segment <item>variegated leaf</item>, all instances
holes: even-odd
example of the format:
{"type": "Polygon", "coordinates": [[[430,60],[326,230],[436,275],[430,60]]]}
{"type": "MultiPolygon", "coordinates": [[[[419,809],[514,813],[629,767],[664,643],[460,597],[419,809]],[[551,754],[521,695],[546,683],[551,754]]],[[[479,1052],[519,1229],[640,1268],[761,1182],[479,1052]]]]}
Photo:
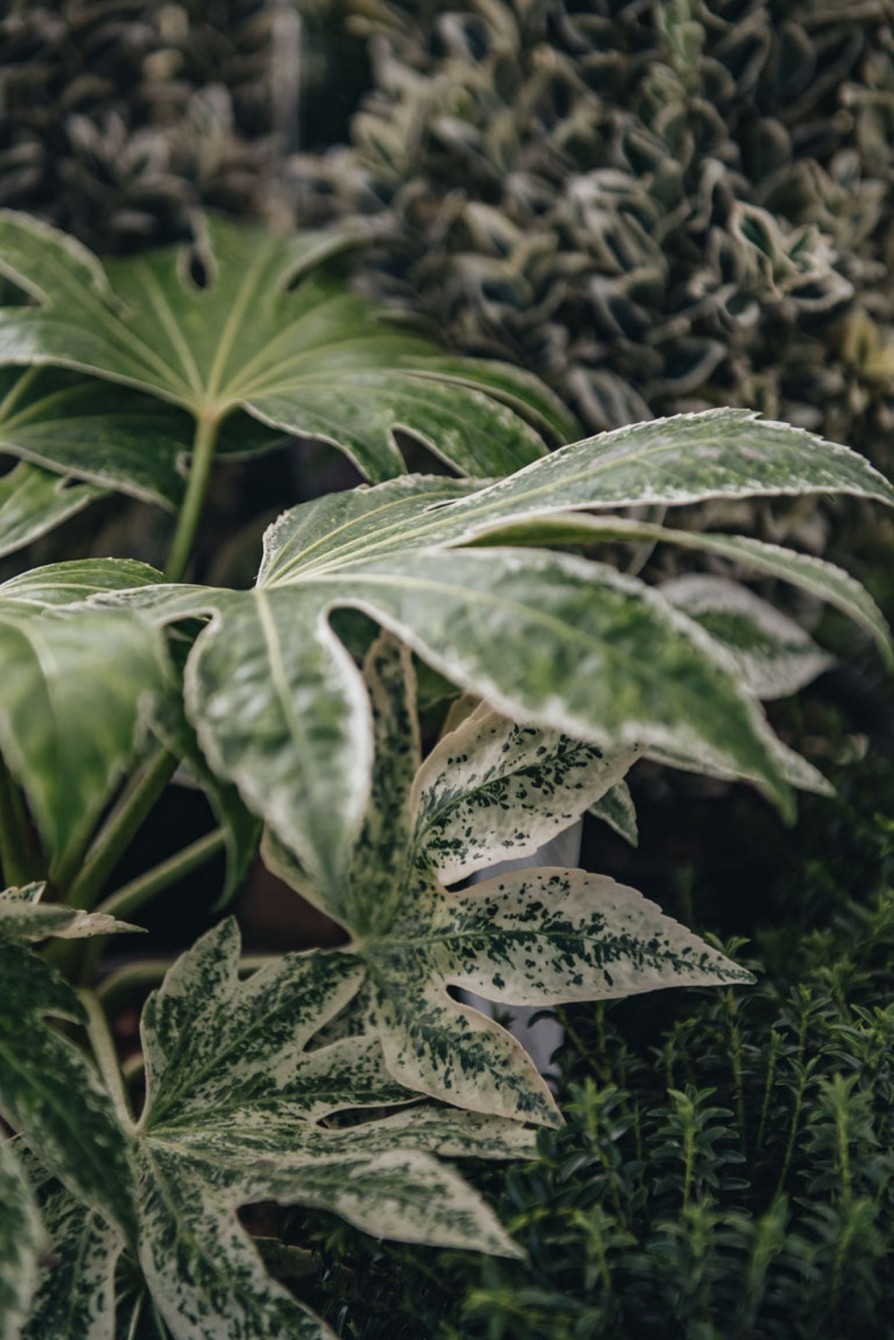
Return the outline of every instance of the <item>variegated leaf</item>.
{"type": "Polygon", "coordinates": [[[796,693],[834,663],[833,658],[822,651],[802,627],[741,585],[713,575],[690,574],[663,583],[660,589],[665,598],[701,625],[731,656],[749,690],[761,699],[772,699],[796,693]]]}
{"type": "MultiPolygon", "coordinates": [[[[503,749],[510,780],[516,764],[531,764],[545,736],[526,737],[483,706],[441,742],[414,782],[413,768],[418,752],[409,722],[413,714],[413,677],[406,651],[390,635],[382,635],[367,655],[365,674],[374,706],[375,764],[371,803],[348,878],[334,896],[315,888],[304,871],[290,872],[287,852],[276,850],[277,869],[350,929],[353,951],[367,970],[363,996],[370,1028],[381,1040],[388,1069],[401,1084],[470,1110],[537,1122],[555,1122],[557,1115],[550,1093],[519,1044],[491,1019],[452,998],[450,987],[464,987],[492,1000],[521,1004],[550,1004],[566,999],[594,998],[680,983],[749,980],[746,975],[631,890],[575,871],[519,872],[458,895],[448,894],[437,879],[443,852],[429,841],[433,815],[449,814],[469,787],[474,798],[480,767],[492,768],[499,782],[503,749]],[[469,745],[454,753],[457,737],[469,745]]],[[[576,778],[583,798],[575,817],[599,788],[581,771],[576,778]]],[[[601,784],[606,775],[603,758],[590,758],[601,784]]],[[[556,791],[573,785],[563,774],[556,791]]]]}
{"type": "Polygon", "coordinates": [[[656,504],[683,505],[709,499],[829,492],[852,494],[894,504],[894,487],[858,454],[788,425],[763,420],[748,409],[719,409],[638,423],[569,445],[453,506],[452,524],[464,517],[467,527],[454,532],[454,543],[472,538],[481,526],[512,519],[515,523],[561,510],[656,504]]]}
{"type": "Polygon", "coordinates": [[[31,1308],[31,1302],[37,1285],[39,1256],[45,1245],[45,1231],[28,1181],[14,1152],[12,1140],[0,1136],[0,1340],[17,1340],[31,1308]]]}
{"type": "Polygon", "coordinates": [[[125,1243],[119,1233],[67,1192],[57,1186],[43,1198],[42,1211],[49,1237],[49,1251],[39,1277],[39,1285],[23,1336],[24,1340],[117,1340],[115,1273],[125,1243]]]}
{"type": "Polygon", "coordinates": [[[88,484],[77,484],[22,462],[0,479],[0,556],[5,556],[37,539],[83,509],[87,505],[103,495],[104,490],[88,484]]]}
{"type": "Polygon", "coordinates": [[[0,936],[23,943],[36,941],[49,937],[70,939],[117,933],[129,933],[141,929],[102,913],[94,914],[59,904],[44,904],[39,901],[45,889],[45,883],[33,883],[20,889],[8,889],[0,892],[0,936]]]}
{"type": "Polygon", "coordinates": [[[271,1112],[277,1105],[294,1103],[293,1081],[300,1084],[303,1051],[311,1036],[341,1009],[356,991],[362,975],[350,956],[343,954],[286,955],[241,982],[238,973],[240,935],[232,919],[226,918],[178,960],[144,1008],[141,1028],[147,1075],[147,1101],[141,1124],[144,1131],[176,1121],[194,1122],[222,1104],[230,1111],[255,1105],[271,1112]]]}
{"type": "Polygon", "coordinates": [[[125,1231],[132,1229],[133,1216],[126,1141],[107,1092],[84,1054],[69,1040],[53,1030],[49,1018],[85,1023],[83,1008],[69,985],[42,959],[22,945],[0,935],[0,977],[5,985],[0,1001],[0,1112],[16,1132],[21,1133],[44,1165],[87,1205],[101,1210],[125,1231]]]}
{"type": "Polygon", "coordinates": [[[345,649],[320,616],[319,603],[304,592],[235,593],[199,638],[185,673],[186,707],[207,760],[217,775],[236,785],[249,809],[263,817],[327,888],[337,888],[361,822],[369,780],[369,707],[360,677],[345,649]]]}
{"type": "Polygon", "coordinates": [[[474,543],[479,546],[514,544],[569,545],[588,545],[615,541],[653,544],[668,543],[684,549],[712,554],[732,561],[739,567],[789,583],[838,609],[859,626],[873,639],[889,665],[894,663],[894,645],[887,622],[876,604],[862,585],[839,567],[822,559],[747,536],[678,529],[624,517],[600,517],[565,514],[506,524],[497,522],[477,536],[474,543]]]}
{"type": "Polygon", "coordinates": [[[634,801],[627,783],[623,780],[617,783],[592,805],[588,812],[608,825],[631,845],[638,846],[638,826],[634,801]]]}
{"type": "Polygon", "coordinates": [[[419,850],[445,884],[455,883],[493,863],[530,856],[558,833],[572,825],[629,770],[639,753],[635,745],[609,751],[574,741],[558,732],[515,724],[483,704],[455,730],[443,738],[425,761],[415,780],[413,805],[417,818],[416,840],[419,850]]]}
{"type": "Polygon", "coordinates": [[[216,1187],[206,1164],[199,1175],[190,1175],[189,1163],[157,1142],[143,1142],[136,1158],[140,1221],[140,1262],[154,1302],[176,1340],[257,1340],[262,1337],[302,1340],[334,1340],[334,1333],[267,1274],[256,1249],[235,1215],[239,1199],[230,1192],[224,1175],[222,1188],[216,1187]]]}
{"type": "Polygon", "coordinates": [[[751,982],[754,978],[669,917],[639,893],[604,876],[559,869],[510,871],[449,897],[441,914],[436,959],[438,971],[446,982],[478,993],[490,1000],[514,1004],[549,1005],[565,1001],[615,998],[666,987],[751,982]]]}

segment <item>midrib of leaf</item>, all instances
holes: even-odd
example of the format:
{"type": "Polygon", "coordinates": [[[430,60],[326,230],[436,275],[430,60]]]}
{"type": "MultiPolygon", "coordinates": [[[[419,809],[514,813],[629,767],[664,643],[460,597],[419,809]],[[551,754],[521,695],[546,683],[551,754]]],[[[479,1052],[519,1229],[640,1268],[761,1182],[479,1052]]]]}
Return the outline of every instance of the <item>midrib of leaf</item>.
{"type": "Polygon", "coordinates": [[[187,380],[198,402],[202,396],[202,384],[199,369],[185,336],[165,295],[150,267],[142,264],[138,272],[153,308],[160,322],[178,353],[187,376],[187,380]]]}
{"type": "MultiPolygon", "coordinates": [[[[33,419],[38,418],[49,408],[64,406],[66,401],[82,399],[84,391],[84,385],[69,386],[44,395],[25,408],[4,419],[4,406],[0,406],[0,438],[9,430],[27,426],[33,419]]],[[[33,371],[38,372],[41,368],[34,368],[33,371]]]]}
{"type": "MultiPolygon", "coordinates": [[[[341,567],[340,556],[347,553],[349,561],[356,561],[360,557],[354,544],[348,539],[334,550],[329,546],[333,536],[350,533],[368,523],[372,518],[406,506],[408,498],[397,498],[350,519],[335,527],[306,547],[279,570],[271,581],[265,583],[265,589],[290,584],[290,575],[299,572],[324,573],[328,568],[337,569],[341,567]],[[326,546],[326,557],[323,563],[317,564],[308,560],[308,555],[326,546]]],[[[391,534],[407,535],[411,542],[415,535],[412,528],[403,530],[400,522],[377,528],[377,534],[391,534]]],[[[362,551],[363,560],[381,548],[383,544],[377,543],[365,545],[362,551]]],[[[390,540],[385,540],[383,546],[388,547],[390,540]]]]}
{"type": "MultiPolygon", "coordinates": [[[[272,379],[286,375],[291,367],[300,370],[301,363],[308,359],[319,359],[320,347],[312,344],[291,354],[277,363],[270,364],[268,360],[277,346],[293,338],[296,327],[300,329],[301,321],[297,318],[243,365],[237,378],[231,385],[230,393],[244,400],[257,391],[267,394],[293,389],[291,382],[280,383],[272,379]],[[250,381],[258,364],[261,370],[257,381],[250,381]]],[[[370,344],[370,334],[361,336],[351,335],[334,339],[327,335],[323,348],[328,352],[335,349],[342,351],[355,347],[363,348],[370,344]]],[[[316,377],[302,376],[302,386],[320,385],[325,390],[331,390],[331,377],[322,376],[316,377]]],[[[404,343],[382,326],[383,341],[391,337],[400,349],[404,343]]],[[[363,371],[383,371],[379,367],[363,371]]],[[[386,371],[405,371],[391,368],[386,371]]]]}
{"type": "MultiPolygon", "coordinates": [[[[217,345],[208,378],[206,389],[207,404],[213,405],[221,389],[221,382],[248,303],[251,297],[256,275],[264,266],[271,250],[271,243],[268,239],[263,247],[259,247],[253,262],[245,272],[226,320],[217,345]]],[[[227,404],[232,407],[234,401],[228,397],[227,404]]],[[[225,406],[221,405],[218,409],[223,410],[225,406]]]]}

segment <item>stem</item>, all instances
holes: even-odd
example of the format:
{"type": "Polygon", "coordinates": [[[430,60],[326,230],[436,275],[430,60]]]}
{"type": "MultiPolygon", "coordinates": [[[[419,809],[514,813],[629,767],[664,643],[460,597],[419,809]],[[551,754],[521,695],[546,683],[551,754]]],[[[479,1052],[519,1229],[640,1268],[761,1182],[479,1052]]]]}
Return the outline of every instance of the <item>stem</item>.
{"type": "Polygon", "coordinates": [[[10,389],[0,404],[0,415],[4,420],[8,419],[16,405],[33,383],[41,371],[41,366],[31,366],[10,389]]]}
{"type": "Polygon", "coordinates": [[[202,417],[197,420],[190,471],[185,496],[180,511],[165,571],[165,578],[172,583],[181,581],[188,564],[206,494],[221,421],[219,417],[202,417]]]}
{"type": "Polygon", "coordinates": [[[217,854],[225,846],[225,830],[218,828],[123,886],[100,903],[95,910],[100,913],[122,917],[133,912],[154,896],[217,854]]]}
{"type": "Polygon", "coordinates": [[[176,756],[162,747],[136,772],[100,831],[80,871],[65,894],[65,903],[89,910],[94,906],[103,886],[168,783],[177,766],[176,756]]]}
{"type": "Polygon", "coordinates": [[[21,886],[31,881],[38,872],[27,844],[27,819],[24,814],[20,796],[4,762],[0,758],[0,855],[4,879],[7,885],[21,886]]]}
{"type": "MultiPolygon", "coordinates": [[[[96,996],[109,1009],[121,1001],[147,988],[157,986],[180,956],[171,955],[129,964],[109,974],[97,987],[96,996]]],[[[277,955],[246,955],[239,959],[238,969],[240,976],[249,975],[281,957],[277,955]]]]}
{"type": "MultiPolygon", "coordinates": [[[[122,917],[130,913],[198,866],[212,857],[224,846],[225,834],[223,829],[217,829],[122,887],[98,905],[95,910],[104,914],[122,917]]],[[[85,946],[80,965],[80,980],[85,987],[94,980],[98,960],[106,940],[106,936],[93,936],[85,946]]]]}
{"type": "Polygon", "coordinates": [[[130,1125],[133,1117],[120,1068],[115,1044],[109,1029],[105,1013],[95,993],[88,990],[80,990],[78,994],[87,1014],[87,1031],[100,1071],[108,1089],[118,1116],[124,1125],[130,1125]]]}

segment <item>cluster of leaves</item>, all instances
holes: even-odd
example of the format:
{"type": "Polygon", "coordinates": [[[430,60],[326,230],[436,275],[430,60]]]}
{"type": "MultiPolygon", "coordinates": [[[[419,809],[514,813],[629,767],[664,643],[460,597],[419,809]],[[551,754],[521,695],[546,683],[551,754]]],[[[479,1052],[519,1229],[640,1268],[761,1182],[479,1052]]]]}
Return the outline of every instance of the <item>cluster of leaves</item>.
{"type": "MultiPolygon", "coordinates": [[[[805,934],[803,920],[776,927],[761,956],[770,973],[754,988],[691,998],[672,1024],[652,1010],[645,1033],[618,1007],[576,1008],[565,1016],[571,1040],[564,1064],[567,1126],[539,1134],[536,1162],[476,1177],[527,1254],[526,1265],[373,1244],[332,1223],[322,1229],[296,1214],[288,1227],[291,1240],[322,1252],[315,1299],[341,1336],[375,1340],[379,1336],[534,1340],[546,1334],[571,1340],[587,1337],[734,1337],[803,1340],[850,1331],[881,1340],[890,1333],[890,1245],[894,1224],[892,1097],[894,894],[889,887],[858,902],[839,886],[832,922],[805,934]]],[[[891,855],[891,821],[879,818],[873,831],[877,874],[880,845],[891,855]]]]}
{"type": "Polygon", "coordinates": [[[504,857],[525,858],[591,808],[629,836],[636,820],[623,777],[638,757],[752,784],[791,817],[794,788],[826,792],[825,779],[771,731],[761,700],[795,692],[828,663],[803,629],[716,572],[654,587],[591,556],[602,544],[671,545],[785,581],[847,614],[893,662],[891,632],[865,588],[835,565],[749,537],[663,525],[615,510],[828,491],[894,505],[894,488],[859,454],[739,409],[647,422],[546,453],[538,429],[558,437],[574,427],[558,400],[525,371],[446,355],[424,338],[387,322],[325,269],[346,239],[330,233],[280,238],[210,219],[195,244],[105,265],[51,227],[12,213],[0,216],[0,267],[23,299],[0,314],[0,441],[18,464],[3,478],[0,549],[13,552],[104,492],[120,492],[178,512],[166,576],[136,559],[67,561],[21,572],[0,585],[0,652],[5,688],[0,719],[0,855],[7,885],[0,937],[8,1011],[0,1020],[0,1109],[19,1139],[3,1151],[9,1211],[0,1225],[8,1337],[325,1337],[332,1332],[266,1269],[236,1211],[263,1201],[333,1210],[358,1227],[408,1240],[514,1256],[519,1252],[480,1195],[432,1154],[512,1157],[531,1146],[527,1124],[560,1125],[553,1097],[519,1046],[499,1025],[454,998],[458,989],[530,1007],[639,994],[662,986],[742,983],[750,975],[626,886],[581,871],[524,869],[457,892],[449,887],[504,857]],[[179,873],[226,845],[228,901],[260,845],[266,862],[344,928],[341,948],[276,958],[246,978],[235,923],[224,918],[171,966],[141,1015],[145,1102],[135,1118],[111,1041],[94,947],[28,945],[51,935],[107,936],[179,873]],[[257,579],[249,590],[184,583],[215,457],[258,454],[297,433],[329,440],[373,482],[288,509],[268,531],[257,579]],[[119,859],[178,767],[209,794],[220,829],[122,888],[108,891],[119,859]],[[411,653],[478,704],[421,760],[411,653]],[[398,435],[412,434],[452,473],[408,475],[398,435]]]}
{"type": "MultiPolygon", "coordinates": [[[[77,0],[10,0],[0,18],[0,79],[6,92],[0,110],[0,205],[40,213],[105,253],[183,236],[199,204],[255,216],[268,205],[274,164],[275,97],[272,82],[275,9],[261,0],[187,0],[163,5],[131,0],[86,5],[77,0]]],[[[280,63],[289,58],[282,30],[278,35],[280,63]]]]}
{"type": "Polygon", "coordinates": [[[592,430],[609,428],[658,414],[717,404],[743,404],[851,443],[872,456],[890,426],[892,377],[891,190],[894,53],[889,6],[798,1],[533,3],[505,0],[420,7],[397,0],[358,0],[349,7],[356,29],[370,37],[375,85],[352,122],[352,147],[300,165],[320,216],[364,217],[378,239],[378,266],[367,273],[375,290],[427,311],[463,351],[509,357],[545,376],[592,430]]]}

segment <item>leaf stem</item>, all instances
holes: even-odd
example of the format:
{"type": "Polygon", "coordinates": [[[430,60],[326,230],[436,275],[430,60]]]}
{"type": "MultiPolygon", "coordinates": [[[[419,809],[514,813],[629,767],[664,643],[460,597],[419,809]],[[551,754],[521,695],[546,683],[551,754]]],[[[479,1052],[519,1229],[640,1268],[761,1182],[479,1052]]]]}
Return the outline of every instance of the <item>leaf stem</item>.
{"type": "Polygon", "coordinates": [[[225,846],[225,829],[219,828],[204,836],[123,886],[100,903],[95,910],[105,914],[123,917],[133,912],[154,896],[217,854],[225,846]]]}
{"type": "MultiPolygon", "coordinates": [[[[122,918],[136,910],[156,894],[162,891],[219,852],[225,846],[225,831],[220,827],[123,886],[96,906],[95,911],[122,918]]],[[[97,965],[106,937],[94,935],[85,946],[80,965],[80,981],[88,986],[94,979],[97,965]]]]}
{"type": "Polygon", "coordinates": [[[198,524],[205,499],[221,421],[221,417],[208,415],[197,418],[189,476],[185,495],[180,511],[165,571],[165,578],[171,582],[181,582],[191,555],[198,524]]]}
{"type": "Polygon", "coordinates": [[[28,883],[39,874],[33,855],[28,849],[27,836],[27,818],[15,783],[9,773],[4,761],[0,757],[0,860],[2,864],[3,878],[7,885],[20,886],[28,883]]]}
{"type": "MultiPolygon", "coordinates": [[[[111,973],[97,986],[96,995],[111,1012],[112,1007],[147,988],[158,985],[180,955],[170,955],[125,965],[111,973]]],[[[249,975],[277,959],[279,955],[244,955],[239,962],[239,976],[249,975]]]]}
{"type": "Polygon", "coordinates": [[[87,1015],[87,1032],[99,1069],[106,1084],[118,1117],[125,1126],[131,1125],[133,1115],[123,1080],[116,1049],[103,1008],[94,992],[82,989],[77,992],[87,1015]]]}
{"type": "Polygon", "coordinates": [[[80,872],[65,893],[65,900],[69,905],[89,910],[94,906],[103,886],[168,783],[177,766],[177,756],[161,747],[136,773],[112,810],[89,851],[80,872]]]}

